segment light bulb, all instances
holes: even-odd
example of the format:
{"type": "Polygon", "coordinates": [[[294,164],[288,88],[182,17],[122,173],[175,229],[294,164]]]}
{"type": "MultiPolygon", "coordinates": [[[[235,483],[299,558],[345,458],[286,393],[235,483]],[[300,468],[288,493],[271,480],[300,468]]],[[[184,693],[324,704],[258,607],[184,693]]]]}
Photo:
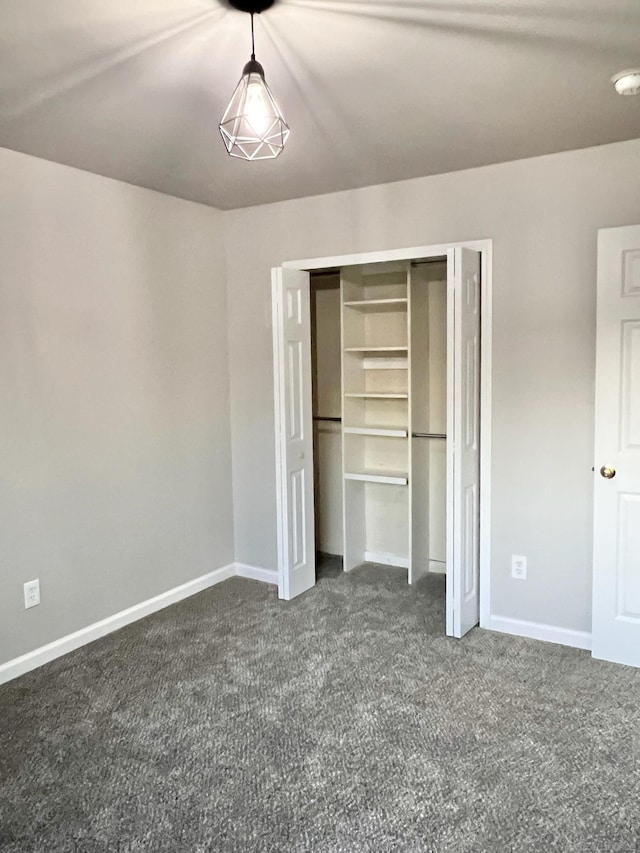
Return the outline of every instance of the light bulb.
{"type": "Polygon", "coordinates": [[[247,88],[244,109],[244,114],[248,122],[255,131],[257,135],[262,136],[268,128],[274,117],[271,106],[264,90],[264,83],[258,74],[250,74],[247,88]]]}

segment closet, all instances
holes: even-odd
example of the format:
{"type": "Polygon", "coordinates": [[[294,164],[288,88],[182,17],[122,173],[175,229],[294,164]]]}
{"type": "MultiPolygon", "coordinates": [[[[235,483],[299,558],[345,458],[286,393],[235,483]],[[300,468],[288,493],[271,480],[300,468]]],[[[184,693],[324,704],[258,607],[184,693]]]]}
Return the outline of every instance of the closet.
{"type": "Polygon", "coordinates": [[[314,504],[325,507],[325,522],[341,503],[322,494],[327,475],[319,480],[320,498],[314,494],[314,418],[331,418],[333,449],[327,445],[322,453],[334,465],[328,479],[340,486],[342,497],[341,529],[335,537],[347,570],[368,559],[405,567],[411,584],[427,571],[446,571],[446,632],[459,638],[480,621],[480,568],[489,577],[490,444],[480,442],[481,401],[490,398],[490,310],[482,317],[482,302],[490,306],[491,240],[292,261],[272,269],[272,302],[274,375],[275,495],[279,598],[290,600],[312,588],[316,581],[316,543],[322,548],[314,530],[314,504]],[[339,355],[340,377],[324,385],[332,409],[313,408],[311,337],[311,279],[321,272],[337,271],[340,281],[339,305],[332,332],[317,334],[316,351],[328,338],[335,370],[339,355]]]}
{"type": "Polygon", "coordinates": [[[407,568],[409,584],[429,571],[445,572],[446,529],[447,309],[447,259],[443,258],[355,265],[311,276],[311,307],[316,538],[318,551],[342,555],[346,572],[367,561],[407,568]]]}

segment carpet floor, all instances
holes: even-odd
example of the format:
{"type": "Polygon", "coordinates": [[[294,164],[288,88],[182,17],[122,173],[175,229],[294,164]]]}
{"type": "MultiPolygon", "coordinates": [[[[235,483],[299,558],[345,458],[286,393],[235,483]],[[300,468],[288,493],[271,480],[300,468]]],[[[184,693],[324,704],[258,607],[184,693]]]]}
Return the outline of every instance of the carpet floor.
{"type": "Polygon", "coordinates": [[[433,575],[409,589],[404,571],[367,565],[347,575],[329,570],[315,589],[291,603],[279,602],[274,587],[236,577],[0,687],[0,849],[3,853],[135,851],[202,853],[414,851],[437,853],[530,853],[636,853],[640,848],[640,671],[592,660],[587,652],[476,630],[460,642],[444,637],[444,579],[433,575]]]}

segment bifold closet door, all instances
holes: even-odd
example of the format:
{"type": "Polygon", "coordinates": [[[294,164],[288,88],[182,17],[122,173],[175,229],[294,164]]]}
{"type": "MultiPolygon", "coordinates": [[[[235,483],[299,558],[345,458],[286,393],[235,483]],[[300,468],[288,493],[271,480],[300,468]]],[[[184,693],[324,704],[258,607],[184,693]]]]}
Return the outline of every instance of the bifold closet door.
{"type": "Polygon", "coordinates": [[[461,637],[479,622],[479,538],[480,452],[480,287],[481,257],[479,252],[459,247],[448,251],[448,344],[447,479],[447,632],[449,636],[461,637]]]}
{"type": "Polygon", "coordinates": [[[309,274],[303,271],[277,267],[272,273],[275,399],[276,458],[278,515],[278,547],[279,597],[289,600],[315,586],[315,557],[313,501],[313,452],[310,332],[310,297],[309,274]]]}

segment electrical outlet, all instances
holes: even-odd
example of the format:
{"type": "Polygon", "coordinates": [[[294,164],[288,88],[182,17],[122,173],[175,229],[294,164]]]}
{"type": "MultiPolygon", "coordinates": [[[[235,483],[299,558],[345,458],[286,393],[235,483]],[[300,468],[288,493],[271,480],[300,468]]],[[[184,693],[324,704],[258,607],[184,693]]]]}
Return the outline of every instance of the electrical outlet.
{"type": "Polygon", "coordinates": [[[39,578],[24,584],[24,602],[25,610],[40,604],[40,595],[39,578]]]}
{"type": "Polygon", "coordinates": [[[527,580],[527,558],[524,556],[516,555],[512,555],[511,562],[511,574],[514,579],[527,580]]]}

